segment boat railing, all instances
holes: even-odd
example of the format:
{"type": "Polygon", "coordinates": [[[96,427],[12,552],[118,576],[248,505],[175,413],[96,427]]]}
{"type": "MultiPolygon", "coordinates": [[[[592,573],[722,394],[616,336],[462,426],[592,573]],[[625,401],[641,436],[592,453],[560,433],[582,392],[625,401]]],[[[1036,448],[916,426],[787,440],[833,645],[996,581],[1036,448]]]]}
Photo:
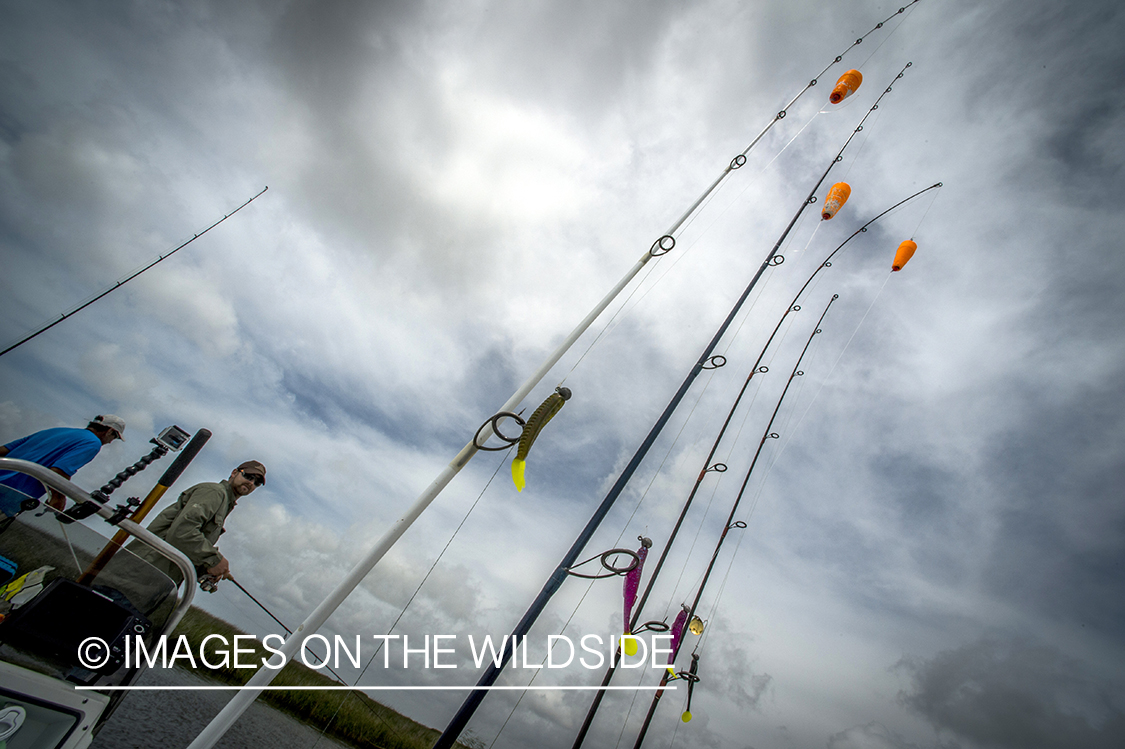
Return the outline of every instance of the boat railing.
{"type": "MultiPolygon", "coordinates": [[[[196,570],[188,558],[181,552],[134,521],[124,519],[121,509],[97,502],[94,495],[46,467],[23,460],[0,457],[0,471],[16,471],[32,477],[76,503],[73,507],[85,507],[141,543],[171,561],[180,571],[185,584],[180,586],[123,544],[106,564],[104,552],[111,541],[84,522],[74,522],[70,517],[44,503],[0,521],[0,572],[10,579],[1,583],[18,581],[24,575],[25,590],[8,591],[0,599],[0,610],[9,609],[0,625],[0,658],[57,678],[97,686],[133,681],[140,669],[132,667],[118,670],[112,662],[100,668],[88,669],[80,653],[59,653],[62,642],[69,651],[87,638],[111,640],[106,633],[125,622],[127,632],[118,631],[117,640],[106,645],[121,649],[127,636],[135,648],[138,636],[149,645],[173,630],[187,612],[195,595],[196,570]]],[[[101,658],[96,651],[89,659],[101,658]]]]}

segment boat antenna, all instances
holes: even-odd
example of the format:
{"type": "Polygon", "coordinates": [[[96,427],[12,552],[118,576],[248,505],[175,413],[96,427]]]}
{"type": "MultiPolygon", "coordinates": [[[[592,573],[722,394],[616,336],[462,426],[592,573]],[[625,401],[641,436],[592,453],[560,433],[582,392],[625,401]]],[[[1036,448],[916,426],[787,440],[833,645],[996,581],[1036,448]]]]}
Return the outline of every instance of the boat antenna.
{"type": "Polygon", "coordinates": [[[97,295],[91,299],[64,313],[57,319],[42,327],[0,352],[1,357],[31,340],[96,302],[161,262],[193,242],[232,216],[269,189],[267,185],[258,193],[219,220],[169,252],[164,254],[97,295]]]}

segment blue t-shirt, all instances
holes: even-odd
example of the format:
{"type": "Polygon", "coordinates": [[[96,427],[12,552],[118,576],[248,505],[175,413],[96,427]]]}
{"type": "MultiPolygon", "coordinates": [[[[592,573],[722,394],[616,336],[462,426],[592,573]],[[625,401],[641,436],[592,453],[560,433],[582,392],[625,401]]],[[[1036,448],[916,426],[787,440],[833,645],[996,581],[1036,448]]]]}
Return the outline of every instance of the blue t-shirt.
{"type": "MultiPolygon", "coordinates": [[[[100,438],[88,429],[74,428],[54,428],[41,431],[3,445],[10,451],[5,457],[33,462],[49,468],[56,468],[70,476],[96,456],[102,446],[100,438]]],[[[37,480],[25,474],[12,471],[0,471],[0,484],[36,499],[45,493],[45,487],[37,480]]],[[[1,493],[0,498],[0,511],[13,516],[18,510],[18,502],[8,493],[1,493]]]]}

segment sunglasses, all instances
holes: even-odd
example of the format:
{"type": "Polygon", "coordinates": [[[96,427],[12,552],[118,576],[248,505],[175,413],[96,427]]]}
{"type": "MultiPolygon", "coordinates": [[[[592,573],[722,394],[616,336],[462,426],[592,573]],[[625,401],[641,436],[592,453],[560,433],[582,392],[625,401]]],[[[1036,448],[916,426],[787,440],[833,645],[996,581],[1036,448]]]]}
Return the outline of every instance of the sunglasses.
{"type": "Polygon", "coordinates": [[[244,470],[240,471],[243,477],[251,481],[255,486],[259,487],[264,485],[264,479],[256,474],[248,473],[244,470]]]}

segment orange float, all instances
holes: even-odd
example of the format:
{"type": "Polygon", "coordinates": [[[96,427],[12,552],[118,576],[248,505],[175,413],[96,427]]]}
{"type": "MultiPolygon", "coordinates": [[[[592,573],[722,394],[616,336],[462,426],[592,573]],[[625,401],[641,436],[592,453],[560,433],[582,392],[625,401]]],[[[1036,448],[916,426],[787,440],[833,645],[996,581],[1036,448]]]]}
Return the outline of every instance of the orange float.
{"type": "Polygon", "coordinates": [[[914,254],[917,248],[917,244],[909,239],[901,243],[896,253],[892,266],[892,272],[900,271],[911,258],[914,254]]]}
{"type": "Polygon", "coordinates": [[[846,202],[850,196],[851,188],[847,183],[840,182],[833,185],[829,191],[824,201],[822,211],[822,220],[829,220],[835,215],[846,202]]]}
{"type": "Polygon", "coordinates": [[[830,95],[829,100],[831,104],[838,104],[856,91],[860,86],[862,82],[862,74],[857,70],[853,69],[845,72],[838,80],[830,95]]]}

